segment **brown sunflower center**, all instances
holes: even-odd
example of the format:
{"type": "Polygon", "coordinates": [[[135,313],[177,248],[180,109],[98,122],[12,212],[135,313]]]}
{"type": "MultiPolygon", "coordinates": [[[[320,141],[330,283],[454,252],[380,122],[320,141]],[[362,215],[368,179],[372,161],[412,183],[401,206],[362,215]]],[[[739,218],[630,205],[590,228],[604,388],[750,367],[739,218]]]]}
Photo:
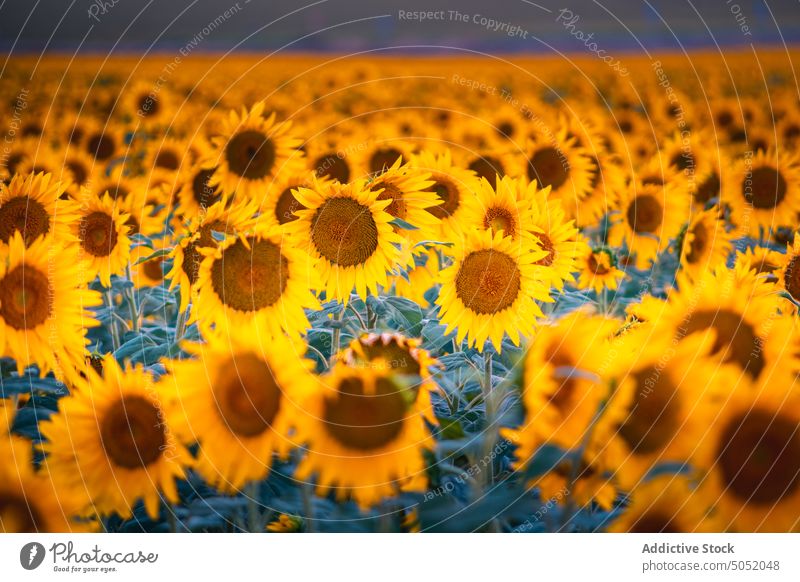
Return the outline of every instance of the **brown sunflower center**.
{"type": "Polygon", "coordinates": [[[314,244],[319,253],[328,260],[344,267],[364,264],[371,257],[378,247],[378,229],[369,208],[348,197],[336,197],[328,200],[318,208],[312,220],[311,237],[314,244]]]}
{"type": "Polygon", "coordinates": [[[482,156],[472,161],[468,166],[468,168],[477,174],[479,178],[484,178],[492,184],[494,184],[498,174],[502,177],[505,175],[501,162],[497,158],[490,156],[482,156]]]}
{"type": "Polygon", "coordinates": [[[99,160],[106,160],[112,157],[116,149],[114,139],[103,133],[94,134],[88,141],[87,146],[88,153],[92,155],[99,160]]]}
{"type": "Polygon", "coordinates": [[[655,233],[661,225],[663,219],[664,211],[662,206],[657,199],[649,195],[639,195],[629,205],[627,211],[627,221],[633,231],[637,233],[655,233]]]}
{"type": "Polygon", "coordinates": [[[491,229],[495,232],[503,231],[505,236],[516,237],[517,233],[516,219],[512,213],[508,209],[500,207],[491,207],[486,210],[484,217],[484,229],[491,229]]]}
{"type": "Polygon", "coordinates": [[[536,151],[530,158],[528,168],[528,176],[530,180],[537,180],[541,187],[551,186],[555,190],[565,183],[569,176],[569,167],[567,162],[563,155],[554,147],[546,147],[536,151]]]}
{"type": "Polygon", "coordinates": [[[103,188],[98,191],[101,195],[107,192],[114,200],[123,199],[127,197],[129,193],[129,189],[125,186],[119,183],[112,183],[103,188]]]}
{"type": "Polygon", "coordinates": [[[195,175],[192,181],[192,192],[195,202],[202,208],[207,208],[220,200],[221,194],[216,187],[209,185],[209,181],[216,170],[211,168],[209,169],[201,169],[195,175]]]}
{"type": "Polygon", "coordinates": [[[684,533],[679,527],[675,525],[672,515],[661,510],[650,508],[645,514],[641,516],[632,524],[628,531],[631,533],[684,533]]]}
{"type": "Polygon", "coordinates": [[[721,185],[719,175],[715,172],[709,176],[699,185],[694,193],[694,197],[697,203],[701,204],[705,204],[714,198],[719,196],[721,185]]]}
{"type": "Polygon", "coordinates": [[[168,150],[163,150],[159,152],[154,161],[154,165],[157,167],[169,170],[176,170],[179,166],[180,162],[180,158],[174,151],[168,150]]]}
{"type": "Polygon", "coordinates": [[[372,174],[378,174],[382,173],[389,168],[402,156],[402,152],[395,148],[390,147],[379,149],[372,154],[369,160],[369,169],[372,174]]]}
{"type": "Polygon", "coordinates": [[[75,180],[78,185],[83,185],[87,179],[89,174],[89,170],[83,166],[84,165],[74,160],[70,160],[64,163],[72,174],[75,180]]]}
{"type": "Polygon", "coordinates": [[[9,491],[0,492],[0,527],[4,532],[9,533],[37,532],[45,523],[38,511],[33,500],[29,500],[24,496],[15,492],[9,491]]]}
{"type": "Polygon", "coordinates": [[[676,152],[670,160],[671,164],[681,171],[687,170],[695,167],[695,161],[693,153],[689,150],[683,151],[676,152]]]}
{"type": "Polygon", "coordinates": [[[793,298],[800,299],[800,257],[795,254],[790,260],[786,268],[784,279],[785,288],[793,298]]]}
{"type": "Polygon", "coordinates": [[[140,97],[138,101],[138,110],[139,114],[145,117],[156,116],[160,108],[159,102],[151,95],[147,94],[140,97]]]}
{"type": "Polygon", "coordinates": [[[228,143],[225,149],[226,160],[232,172],[239,176],[249,179],[262,179],[273,171],[276,159],[276,151],[274,142],[260,131],[252,130],[244,130],[234,135],[228,143]]]}
{"type": "Polygon", "coordinates": [[[686,261],[691,264],[698,263],[705,256],[711,236],[703,222],[699,222],[693,226],[692,231],[693,237],[686,254],[686,261]]]}
{"type": "Polygon", "coordinates": [[[548,397],[548,402],[554,406],[562,415],[567,416],[570,412],[573,399],[577,393],[578,381],[570,372],[576,367],[572,357],[559,348],[557,345],[553,345],[549,354],[547,360],[554,369],[553,378],[556,384],[555,390],[548,397]]]}
{"type": "Polygon", "coordinates": [[[463,261],[455,279],[456,294],[466,307],[479,314],[492,314],[500,312],[510,307],[518,297],[521,287],[521,273],[514,259],[505,253],[489,249],[483,249],[469,254],[463,261]]]}
{"type": "Polygon", "coordinates": [[[765,365],[761,339],[757,337],[754,328],[737,313],[726,310],[715,311],[707,310],[699,310],[691,315],[685,323],[684,331],[688,335],[695,332],[713,328],[717,334],[710,353],[717,355],[722,355],[725,362],[735,362],[754,378],[758,377],[765,365]]]}
{"type": "Polygon", "coordinates": [[[610,269],[603,264],[599,263],[594,253],[589,258],[587,264],[590,271],[597,275],[605,275],[609,273],[610,269]]]}
{"type": "Polygon", "coordinates": [[[350,169],[344,157],[333,153],[329,153],[318,158],[314,164],[315,172],[318,177],[328,177],[341,183],[345,183],[349,182],[350,173],[350,169]]]}
{"type": "Polygon", "coordinates": [[[341,444],[349,448],[361,451],[368,451],[380,448],[389,444],[399,435],[402,430],[409,408],[403,393],[388,379],[380,378],[376,380],[374,392],[366,392],[363,382],[358,378],[346,378],[339,384],[337,396],[325,400],[322,417],[327,433],[341,444]]]}
{"type": "Polygon", "coordinates": [[[775,167],[760,167],[753,170],[748,181],[746,178],[743,182],[743,194],[747,201],[751,203],[755,209],[773,209],[780,205],[787,193],[787,185],[786,181],[780,172],[775,167]]]}
{"type": "Polygon", "coordinates": [[[280,224],[285,224],[293,221],[297,219],[294,211],[307,209],[303,204],[298,201],[292,192],[293,187],[290,186],[282,191],[278,198],[275,207],[275,214],[276,218],[280,224]]]}
{"type": "Polygon", "coordinates": [[[147,261],[142,264],[142,269],[145,275],[151,280],[159,281],[163,279],[164,275],[162,266],[164,258],[159,256],[158,258],[147,261]]]}
{"type": "Polygon", "coordinates": [[[112,252],[117,243],[118,237],[115,224],[111,216],[104,212],[100,211],[95,211],[82,218],[80,225],[80,238],[83,248],[90,254],[94,256],[101,257],[109,256],[112,252]]]}
{"type": "Polygon", "coordinates": [[[19,265],[8,272],[0,281],[0,315],[8,326],[19,330],[35,328],[45,322],[52,313],[53,307],[49,280],[46,275],[36,268],[28,265],[19,265]]]}
{"type": "Polygon", "coordinates": [[[396,218],[405,219],[407,215],[407,205],[402,191],[395,185],[391,183],[382,183],[372,187],[372,192],[383,187],[383,191],[377,197],[378,200],[391,200],[390,205],[384,210],[396,218]]]}
{"type": "Polygon", "coordinates": [[[194,242],[188,244],[183,251],[183,260],[181,266],[188,279],[190,284],[196,283],[198,277],[200,264],[203,260],[203,256],[200,252],[198,243],[194,242]]]}
{"type": "Polygon", "coordinates": [[[716,457],[724,483],[728,491],[743,501],[758,505],[772,505],[793,494],[800,486],[800,436],[797,423],[777,412],[754,408],[732,419],[722,431],[716,457]]]}
{"type": "Polygon", "coordinates": [[[619,433],[633,453],[643,455],[658,452],[671,442],[681,425],[679,393],[663,369],[647,368],[632,375],[636,386],[628,416],[620,427],[619,433]]]}
{"type": "Polygon", "coordinates": [[[289,267],[288,262],[281,252],[280,247],[271,241],[250,239],[250,250],[240,240],[224,250],[221,257],[215,260],[211,269],[211,281],[213,290],[225,305],[241,312],[252,312],[261,310],[275,304],[281,297],[287,286],[289,275],[289,267]]]}
{"type": "Polygon", "coordinates": [[[50,231],[50,216],[44,206],[39,202],[27,196],[19,196],[11,199],[0,207],[0,240],[7,244],[15,232],[19,232],[28,246],[40,236],[46,234],[50,231]]]}
{"type": "Polygon", "coordinates": [[[439,219],[444,219],[452,215],[459,207],[461,202],[461,198],[459,190],[455,183],[449,179],[440,176],[436,180],[433,186],[433,190],[437,197],[441,202],[440,204],[427,208],[427,211],[439,219]]]}
{"type": "Polygon", "coordinates": [[[100,435],[102,444],[109,458],[115,465],[128,469],[135,469],[145,467],[157,461],[160,457],[166,445],[165,425],[161,419],[158,407],[144,396],[128,395],[116,401],[105,414],[100,423],[100,435]]]}
{"type": "Polygon", "coordinates": [[[387,368],[403,374],[416,375],[420,374],[421,368],[419,363],[407,348],[400,345],[396,339],[392,338],[389,342],[385,344],[380,340],[369,343],[361,342],[361,346],[366,358],[370,362],[378,360],[383,362],[387,368]]]}
{"type": "Polygon", "coordinates": [[[261,434],[272,425],[281,408],[282,392],[268,363],[255,354],[243,354],[231,359],[229,364],[219,369],[224,377],[217,380],[214,387],[214,393],[219,413],[232,432],[245,437],[253,437],[261,434]]]}
{"type": "Polygon", "coordinates": [[[535,264],[546,266],[550,266],[554,263],[556,256],[556,248],[549,236],[543,233],[536,233],[536,237],[538,240],[543,251],[547,252],[547,255],[540,259],[535,264]]]}

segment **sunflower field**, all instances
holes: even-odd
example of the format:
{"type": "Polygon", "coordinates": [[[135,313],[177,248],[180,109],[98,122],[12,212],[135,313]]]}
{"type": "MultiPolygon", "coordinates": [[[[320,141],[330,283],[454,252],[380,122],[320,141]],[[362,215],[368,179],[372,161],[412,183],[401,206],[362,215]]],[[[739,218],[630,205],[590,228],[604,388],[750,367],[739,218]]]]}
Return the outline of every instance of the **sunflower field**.
{"type": "Polygon", "coordinates": [[[553,58],[192,57],[12,59],[3,72],[0,165],[0,525],[0,531],[207,532],[787,532],[800,530],[800,338],[797,313],[800,302],[800,114],[791,53],[751,52],[724,56],[629,58],[624,75],[587,55],[566,69],[553,58]]]}

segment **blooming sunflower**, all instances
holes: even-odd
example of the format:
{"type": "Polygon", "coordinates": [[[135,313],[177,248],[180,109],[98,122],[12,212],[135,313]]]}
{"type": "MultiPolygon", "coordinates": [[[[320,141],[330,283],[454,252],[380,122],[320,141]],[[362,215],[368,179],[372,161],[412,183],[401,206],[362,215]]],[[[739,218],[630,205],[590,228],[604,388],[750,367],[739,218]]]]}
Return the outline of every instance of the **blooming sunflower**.
{"type": "Polygon", "coordinates": [[[612,524],[608,531],[624,533],[697,533],[701,532],[718,533],[722,531],[718,522],[708,511],[707,506],[700,499],[691,481],[684,475],[659,475],[637,486],[632,492],[624,512],[612,524]]]}
{"type": "Polygon", "coordinates": [[[305,332],[310,325],[303,309],[319,309],[319,303],[310,290],[317,288],[316,273],[310,266],[307,254],[287,242],[279,228],[261,227],[251,234],[231,236],[217,245],[200,250],[204,256],[198,275],[195,313],[205,334],[210,334],[212,326],[219,332],[254,334],[265,333],[269,337],[286,334],[299,335],[305,332]]]}
{"type": "Polygon", "coordinates": [[[288,122],[277,123],[275,113],[264,116],[265,102],[257,102],[249,111],[243,108],[241,114],[231,111],[223,126],[221,135],[214,138],[213,143],[218,149],[218,154],[205,163],[206,167],[216,169],[208,183],[211,187],[218,186],[225,195],[232,195],[237,192],[246,197],[256,196],[259,191],[264,191],[279,173],[298,171],[304,166],[301,152],[295,148],[300,145],[300,141],[288,133],[292,124],[288,122]]]}
{"type": "Polygon", "coordinates": [[[58,199],[64,190],[63,184],[52,180],[51,174],[20,174],[13,177],[7,187],[0,187],[0,242],[8,244],[14,233],[20,233],[25,244],[29,245],[43,235],[51,234],[60,242],[65,244],[74,239],[70,232],[70,226],[76,220],[78,208],[72,201],[58,199]]]}
{"type": "Polygon", "coordinates": [[[124,517],[130,516],[137,501],[141,500],[150,516],[157,519],[163,496],[172,503],[178,503],[176,480],[184,477],[184,464],[189,458],[172,435],[165,410],[153,377],[140,366],[121,368],[112,355],[103,358],[103,376],[98,375],[91,367],[87,367],[85,384],[60,401],[59,412],[40,424],[42,434],[46,441],[42,446],[47,456],[44,463],[57,489],[84,499],[84,511],[106,515],[117,513],[124,517]]]}
{"type": "Polygon", "coordinates": [[[694,459],[705,475],[699,490],[706,504],[715,506],[721,521],[731,530],[746,532],[798,532],[800,500],[800,404],[796,390],[791,389],[787,383],[767,380],[755,386],[744,384],[729,392],[727,399],[705,418],[709,426],[694,459]]]}
{"type": "Polygon", "coordinates": [[[172,376],[163,381],[174,403],[170,420],[177,435],[185,443],[200,443],[195,469],[212,485],[228,493],[235,493],[247,482],[265,477],[270,467],[273,453],[286,454],[292,446],[289,436],[291,426],[299,414],[299,404],[313,388],[313,378],[309,370],[311,363],[301,357],[306,347],[279,336],[269,340],[269,349],[265,349],[254,335],[239,334],[223,339],[212,335],[206,344],[184,343],[183,347],[194,359],[172,360],[167,364],[172,376]]]}
{"type": "MultiPolygon", "coordinates": [[[[313,187],[314,181],[310,174],[304,172],[288,176],[284,174],[278,177],[263,199],[259,200],[260,208],[260,214],[259,219],[273,222],[275,224],[282,225],[297,220],[296,211],[306,209],[294,195],[294,191],[300,188],[306,188],[313,187]]],[[[323,183],[328,179],[324,178],[317,178],[317,182],[323,183]]]]}
{"type": "Polygon", "coordinates": [[[688,212],[690,202],[687,195],[681,193],[680,189],[668,186],[663,187],[653,184],[636,187],[633,184],[621,192],[617,205],[619,215],[611,226],[609,233],[609,242],[614,246],[626,244],[629,252],[635,256],[637,268],[646,268],[680,231],[688,212]]]}
{"type": "Polygon", "coordinates": [[[432,446],[432,439],[422,418],[433,416],[424,398],[419,398],[415,390],[397,381],[388,370],[365,367],[351,368],[341,362],[319,380],[322,385],[307,399],[297,422],[297,440],[308,444],[307,454],[298,467],[295,477],[308,480],[316,474],[319,492],[324,493],[334,490],[338,499],[345,499],[349,493],[359,505],[366,508],[404,489],[419,489],[424,483],[425,464],[421,450],[432,446]]]}
{"type": "Polygon", "coordinates": [[[580,273],[577,284],[579,289],[594,289],[597,294],[601,293],[604,289],[613,290],[617,289],[620,281],[625,277],[625,272],[618,269],[616,255],[609,247],[593,247],[586,244],[583,251],[577,258],[576,265],[580,273]]]}
{"type": "Polygon", "coordinates": [[[52,370],[62,378],[60,362],[77,362],[82,359],[85,345],[85,327],[98,325],[86,309],[102,304],[98,292],[86,289],[82,278],[75,245],[61,246],[51,237],[40,237],[26,248],[21,235],[16,232],[0,252],[0,353],[15,358],[20,374],[27,365],[37,364],[42,376],[52,370]]]}
{"type": "Polygon", "coordinates": [[[748,270],[753,270],[761,277],[770,282],[779,282],[779,275],[786,260],[787,254],[782,253],[765,246],[756,246],[752,247],[748,247],[744,252],[736,251],[735,268],[748,270]]]}
{"type": "Polygon", "coordinates": [[[532,334],[537,317],[542,316],[542,312],[536,301],[550,301],[549,286],[550,275],[545,272],[546,268],[536,263],[547,255],[535,242],[515,241],[503,237],[502,232],[477,231],[467,235],[464,241],[456,244],[454,263],[439,274],[442,286],[436,304],[440,306],[440,320],[447,328],[447,333],[458,328],[456,341],[460,344],[465,337],[482,352],[486,340],[490,338],[497,351],[501,351],[504,334],[508,334],[514,344],[519,345],[520,335],[528,336],[532,334]]]}
{"type": "Polygon", "coordinates": [[[193,287],[197,282],[200,267],[204,257],[201,250],[214,247],[217,243],[212,233],[236,234],[245,232],[255,225],[253,217],[257,209],[254,204],[244,201],[235,201],[228,206],[222,200],[213,204],[196,218],[190,220],[186,230],[188,234],[179,240],[175,245],[169,256],[172,260],[172,267],[166,276],[172,291],[178,286],[180,294],[180,309],[183,313],[187,308],[192,297],[193,287]]]}
{"type": "MultiPolygon", "coordinates": [[[[441,204],[441,199],[434,193],[427,190],[435,183],[429,180],[430,174],[409,163],[401,166],[402,160],[398,158],[396,162],[373,180],[369,182],[368,188],[374,192],[379,192],[378,200],[391,200],[391,204],[384,209],[395,219],[399,219],[408,223],[427,234],[430,229],[439,223],[438,218],[431,213],[430,209],[441,204]]],[[[416,230],[406,234],[417,234],[416,230]]]]}
{"type": "Polygon", "coordinates": [[[34,471],[31,441],[4,432],[0,437],[0,527],[0,532],[7,533],[61,533],[87,531],[85,525],[72,521],[73,511],[78,509],[66,492],[54,491],[51,481],[44,473],[34,471]]]}
{"type": "Polygon", "coordinates": [[[718,209],[713,208],[698,212],[691,219],[683,236],[680,257],[681,267],[691,276],[695,277],[703,271],[711,270],[718,265],[726,262],[732,248],[729,234],[726,230],[724,220],[719,217],[718,209]]]}
{"type": "Polygon", "coordinates": [[[527,183],[524,179],[516,179],[506,176],[502,178],[496,175],[496,188],[487,179],[481,178],[473,191],[474,195],[465,200],[465,205],[462,228],[470,229],[489,230],[495,233],[502,232],[503,236],[516,240],[533,227],[533,215],[531,207],[536,195],[536,182],[527,183]]]}
{"type": "Polygon", "coordinates": [[[377,294],[379,285],[386,286],[388,282],[387,272],[391,270],[399,258],[399,245],[403,240],[393,229],[390,223],[394,218],[386,210],[392,200],[378,200],[379,192],[369,190],[366,182],[360,180],[348,185],[342,185],[334,182],[324,183],[317,181],[312,188],[300,188],[294,191],[295,198],[307,209],[295,211],[298,219],[287,224],[288,231],[298,246],[307,250],[318,272],[328,300],[335,299],[347,303],[354,288],[361,298],[365,299],[368,291],[377,294]]]}
{"type": "Polygon", "coordinates": [[[730,177],[723,186],[722,201],[730,205],[732,212],[732,220],[739,228],[742,234],[750,234],[759,235],[760,229],[766,233],[778,227],[794,225],[800,208],[800,167],[795,156],[782,151],[780,156],[775,150],[759,151],[753,155],[744,157],[736,163],[730,177]]]}
{"type": "Polygon", "coordinates": [[[130,215],[122,212],[113,199],[108,194],[99,199],[87,195],[80,208],[79,219],[72,224],[73,234],[79,239],[81,268],[87,281],[91,281],[98,275],[103,286],[110,287],[110,275],[121,275],[127,266],[130,253],[130,243],[128,222],[130,215]]]}

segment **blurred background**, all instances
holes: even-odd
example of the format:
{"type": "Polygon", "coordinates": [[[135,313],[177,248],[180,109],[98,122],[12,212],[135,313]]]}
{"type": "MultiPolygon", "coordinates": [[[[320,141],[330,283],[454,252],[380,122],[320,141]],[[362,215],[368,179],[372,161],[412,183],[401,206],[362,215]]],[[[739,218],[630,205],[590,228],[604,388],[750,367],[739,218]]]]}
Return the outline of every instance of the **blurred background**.
{"type": "Polygon", "coordinates": [[[796,0],[541,0],[534,2],[527,0],[373,0],[369,1],[315,0],[6,0],[0,2],[0,47],[5,53],[75,52],[104,54],[119,53],[175,52],[193,42],[192,49],[199,52],[238,51],[265,52],[369,51],[374,50],[444,52],[477,51],[519,53],[539,53],[584,51],[585,37],[591,34],[600,47],[617,51],[672,50],[725,47],[779,46],[800,41],[800,3],[796,0]],[[425,22],[403,19],[398,14],[420,10],[444,10],[443,19],[425,22]],[[466,17],[466,22],[446,12],[455,8],[466,17]],[[489,20],[497,21],[501,27],[493,31],[489,20]]]}

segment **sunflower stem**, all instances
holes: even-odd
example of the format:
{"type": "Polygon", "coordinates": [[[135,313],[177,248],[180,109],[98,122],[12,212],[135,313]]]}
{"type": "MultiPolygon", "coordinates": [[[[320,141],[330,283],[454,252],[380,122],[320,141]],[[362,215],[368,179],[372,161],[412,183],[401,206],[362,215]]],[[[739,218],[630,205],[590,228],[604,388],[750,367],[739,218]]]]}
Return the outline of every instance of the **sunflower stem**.
{"type": "Polygon", "coordinates": [[[175,332],[174,343],[178,343],[183,336],[185,331],[186,322],[188,315],[189,308],[186,309],[178,314],[178,318],[176,324],[175,332]]]}
{"type": "Polygon", "coordinates": [[[603,315],[608,315],[608,289],[604,286],[600,294],[600,310],[603,315]]]}
{"type": "Polygon", "coordinates": [[[314,488],[312,483],[308,482],[304,482],[301,486],[301,492],[304,515],[305,533],[314,533],[314,513],[313,504],[314,488]]]}
{"type": "Polygon", "coordinates": [[[366,324],[367,328],[367,331],[371,330],[375,328],[377,324],[377,315],[370,305],[369,302],[365,302],[366,308],[367,320],[366,324]]]}
{"type": "Polygon", "coordinates": [[[489,396],[492,390],[492,377],[493,357],[493,353],[489,347],[484,353],[484,374],[482,386],[485,401],[489,396]]]}
{"type": "Polygon", "coordinates": [[[333,320],[338,323],[333,329],[329,367],[333,367],[335,360],[340,348],[340,343],[341,327],[339,325],[343,318],[344,310],[342,309],[333,315],[333,320]]]}
{"type": "Polygon", "coordinates": [[[257,481],[252,481],[246,486],[245,495],[247,498],[247,512],[248,518],[247,523],[248,531],[254,533],[264,530],[260,523],[261,517],[258,500],[259,484],[257,481]]]}
{"type": "MultiPolygon", "coordinates": [[[[134,288],[132,286],[126,288],[124,295],[130,311],[131,317],[131,329],[134,333],[138,332],[140,328],[139,321],[140,316],[139,312],[139,308],[136,300],[134,288]]],[[[129,262],[126,268],[126,277],[131,284],[132,282],[131,266],[129,262]]]]}
{"type": "MultiPolygon", "coordinates": [[[[119,331],[117,327],[116,322],[112,315],[112,317],[109,323],[109,329],[112,341],[113,352],[115,352],[119,349],[120,345],[119,331]]],[[[111,289],[106,290],[106,298],[108,302],[109,308],[113,315],[114,306],[113,293],[111,289]]]]}

